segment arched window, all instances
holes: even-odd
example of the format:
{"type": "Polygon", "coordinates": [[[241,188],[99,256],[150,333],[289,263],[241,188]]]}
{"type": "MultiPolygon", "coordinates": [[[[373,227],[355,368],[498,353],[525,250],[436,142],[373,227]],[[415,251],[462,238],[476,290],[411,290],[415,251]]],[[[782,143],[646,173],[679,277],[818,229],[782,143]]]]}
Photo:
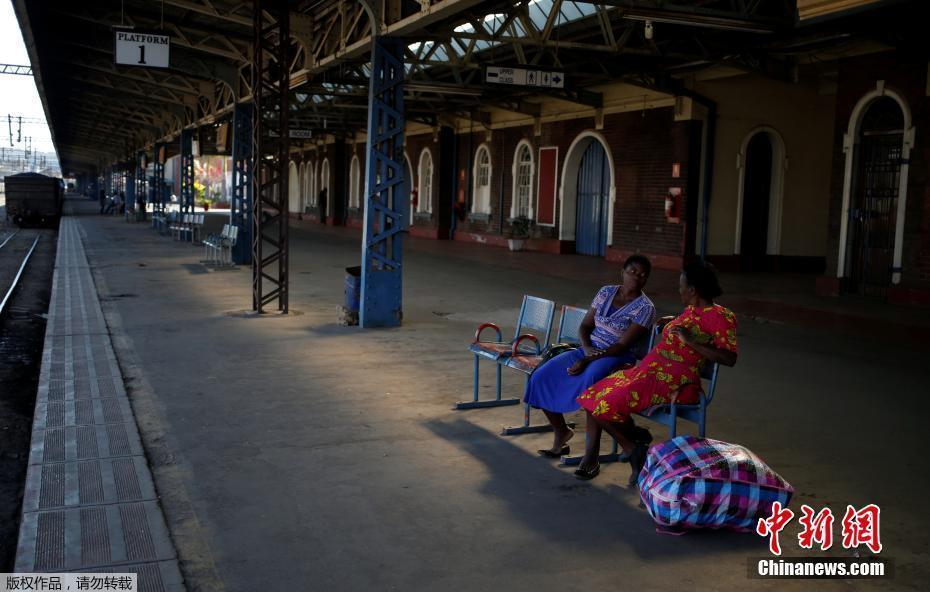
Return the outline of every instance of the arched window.
{"type": "Polygon", "coordinates": [[[326,201],[326,210],[325,214],[328,215],[331,208],[332,198],[330,188],[330,165],[328,159],[324,159],[322,163],[320,177],[320,192],[325,190],[327,198],[326,201]]]}
{"type": "Polygon", "coordinates": [[[361,198],[361,190],[360,165],[358,157],[354,156],[352,159],[350,166],[350,182],[349,207],[357,209],[360,208],[361,198]]]}
{"type": "Polygon", "coordinates": [[[305,211],[311,204],[313,200],[312,189],[312,185],[313,165],[311,162],[307,162],[305,168],[305,172],[303,180],[303,190],[305,198],[303,202],[305,211]]]}
{"type": "Polygon", "coordinates": [[[532,219],[534,215],[532,184],[534,173],[534,162],[530,144],[524,140],[518,144],[515,154],[513,169],[514,186],[513,191],[513,199],[510,217],[514,218],[523,216],[532,219]]]}
{"type": "Polygon", "coordinates": [[[298,165],[294,162],[290,160],[288,175],[288,212],[298,212],[299,210],[300,191],[298,165]]]}
{"type": "Polygon", "coordinates": [[[487,147],[483,145],[478,148],[475,159],[474,172],[474,189],[472,209],[472,213],[490,214],[491,165],[490,153],[487,147]]]}
{"type": "Polygon", "coordinates": [[[430,213],[432,210],[432,189],[433,161],[429,149],[424,149],[421,154],[418,167],[418,200],[417,211],[423,213],[430,213]]]}
{"type": "Polygon", "coordinates": [[[405,171],[407,175],[406,186],[410,194],[411,204],[409,208],[409,224],[413,226],[415,209],[412,205],[413,193],[413,188],[416,187],[415,182],[416,176],[415,178],[412,166],[412,163],[405,151],[404,160],[405,171]]]}
{"type": "Polygon", "coordinates": [[[306,190],[307,168],[307,162],[302,162],[299,167],[298,173],[299,189],[298,211],[303,212],[306,205],[308,196],[306,190]]]}
{"type": "Polygon", "coordinates": [[[317,161],[314,161],[310,167],[309,193],[310,197],[309,202],[311,207],[316,207],[317,203],[317,187],[318,183],[317,168],[317,161]]]}

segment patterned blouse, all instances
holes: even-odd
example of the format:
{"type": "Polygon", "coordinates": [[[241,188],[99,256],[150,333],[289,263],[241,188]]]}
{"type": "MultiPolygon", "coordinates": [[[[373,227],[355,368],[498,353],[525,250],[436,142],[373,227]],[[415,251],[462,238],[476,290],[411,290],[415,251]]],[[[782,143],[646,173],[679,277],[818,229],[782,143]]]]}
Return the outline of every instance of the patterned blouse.
{"type": "Polygon", "coordinates": [[[653,302],[644,294],[623,306],[611,310],[611,304],[621,285],[608,285],[600,288],[590,307],[595,309],[595,328],[591,336],[591,341],[594,346],[600,349],[606,349],[621,339],[623,333],[629,329],[631,324],[635,323],[650,330],[656,319],[656,311],[653,302]]]}

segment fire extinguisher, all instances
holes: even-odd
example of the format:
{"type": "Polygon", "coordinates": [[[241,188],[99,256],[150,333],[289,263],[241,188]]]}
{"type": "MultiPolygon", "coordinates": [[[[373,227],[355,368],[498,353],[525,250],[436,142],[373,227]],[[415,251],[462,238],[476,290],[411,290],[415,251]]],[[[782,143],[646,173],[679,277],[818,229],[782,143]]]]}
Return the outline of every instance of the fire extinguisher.
{"type": "Polygon", "coordinates": [[[415,186],[411,192],[411,204],[414,211],[416,211],[418,206],[418,190],[415,186]]]}
{"type": "Polygon", "coordinates": [[[664,214],[667,222],[674,223],[678,223],[680,220],[680,210],[681,188],[677,187],[671,187],[667,193],[664,202],[664,214]]]}

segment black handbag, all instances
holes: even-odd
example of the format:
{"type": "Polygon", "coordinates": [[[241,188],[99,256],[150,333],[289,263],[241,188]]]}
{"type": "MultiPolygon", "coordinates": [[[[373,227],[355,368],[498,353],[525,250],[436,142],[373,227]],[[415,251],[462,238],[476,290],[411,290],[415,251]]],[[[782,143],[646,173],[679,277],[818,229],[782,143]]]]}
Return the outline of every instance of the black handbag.
{"type": "Polygon", "coordinates": [[[544,364],[551,359],[563,353],[581,348],[581,344],[567,343],[557,343],[549,346],[542,352],[540,366],[544,364]]]}

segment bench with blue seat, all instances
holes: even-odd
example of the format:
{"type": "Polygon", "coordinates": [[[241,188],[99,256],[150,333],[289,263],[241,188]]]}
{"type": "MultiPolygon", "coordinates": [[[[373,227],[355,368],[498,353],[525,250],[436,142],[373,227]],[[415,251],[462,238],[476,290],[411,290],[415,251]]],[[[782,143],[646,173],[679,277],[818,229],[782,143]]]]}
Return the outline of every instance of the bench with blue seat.
{"type": "Polygon", "coordinates": [[[179,213],[175,211],[164,212],[157,218],[153,218],[153,222],[157,224],[157,229],[160,235],[165,235],[171,232],[171,227],[177,223],[179,213]]]}
{"type": "Polygon", "coordinates": [[[520,310],[514,338],[508,341],[503,341],[503,335],[498,325],[488,322],[479,326],[476,332],[474,342],[469,346],[469,350],[474,356],[474,385],[472,401],[458,402],[454,408],[462,410],[520,404],[520,398],[511,398],[503,399],[501,393],[501,369],[512,356],[524,353],[539,355],[548,343],[554,318],[555,302],[525,294],[520,310]],[[479,364],[482,359],[494,362],[496,371],[496,398],[491,400],[479,400],[479,364]],[[496,341],[483,341],[481,335],[487,328],[496,332],[496,341]]]}
{"type": "Polygon", "coordinates": [[[204,221],[205,214],[201,213],[196,213],[194,214],[190,214],[189,223],[183,228],[181,230],[179,239],[187,242],[196,243],[200,242],[201,231],[204,221]]]}
{"type": "Polygon", "coordinates": [[[233,266],[232,250],[236,245],[239,227],[231,224],[225,224],[220,234],[212,234],[203,240],[205,258],[203,262],[209,265],[224,266],[233,266]]]}
{"type": "MultiPolygon", "coordinates": [[[[560,319],[554,347],[564,344],[576,346],[580,346],[580,326],[582,321],[587,313],[587,309],[564,305],[561,309],[560,319]]],[[[531,375],[547,357],[547,350],[539,354],[534,354],[527,352],[521,352],[511,356],[504,364],[507,367],[525,373],[527,383],[531,375]]],[[[529,433],[539,433],[551,431],[552,427],[548,422],[544,425],[530,425],[531,405],[524,403],[523,425],[503,428],[502,435],[515,435],[529,433]]],[[[569,422],[569,427],[574,427],[574,423],[569,422]]]]}
{"type": "Polygon", "coordinates": [[[180,220],[176,220],[169,228],[174,240],[181,240],[182,235],[190,225],[192,214],[181,214],[180,220]]]}

